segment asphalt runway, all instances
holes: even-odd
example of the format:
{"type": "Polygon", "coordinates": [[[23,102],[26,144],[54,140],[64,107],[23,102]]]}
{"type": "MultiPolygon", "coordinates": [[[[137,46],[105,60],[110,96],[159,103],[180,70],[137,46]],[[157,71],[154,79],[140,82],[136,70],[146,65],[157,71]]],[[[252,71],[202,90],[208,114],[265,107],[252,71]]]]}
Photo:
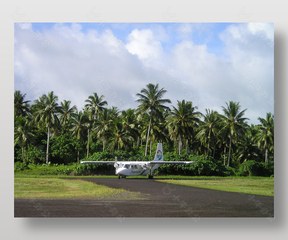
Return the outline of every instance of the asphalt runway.
{"type": "MultiPolygon", "coordinates": [[[[159,217],[170,218],[179,217],[189,218],[216,217],[243,217],[274,218],[274,197],[247,194],[235,193],[213,190],[169,184],[154,181],[157,179],[131,178],[120,179],[114,178],[80,178],[83,180],[115,188],[120,188],[135,192],[139,192],[147,200],[120,200],[74,199],[45,200],[43,199],[14,199],[14,217],[75,217],[116,218],[120,221],[127,217],[134,217],[138,218],[145,217],[159,217]]],[[[72,181],[77,178],[69,178],[72,181]]]]}

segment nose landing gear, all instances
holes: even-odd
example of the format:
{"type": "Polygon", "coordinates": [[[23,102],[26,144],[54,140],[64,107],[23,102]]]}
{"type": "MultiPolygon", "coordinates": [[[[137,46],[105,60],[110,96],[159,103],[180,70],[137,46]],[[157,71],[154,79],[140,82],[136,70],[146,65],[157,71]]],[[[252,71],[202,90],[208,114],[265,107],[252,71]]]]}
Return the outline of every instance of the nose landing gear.
{"type": "Polygon", "coordinates": [[[126,178],[126,176],[120,176],[118,173],[118,179],[122,178],[126,178]]]}

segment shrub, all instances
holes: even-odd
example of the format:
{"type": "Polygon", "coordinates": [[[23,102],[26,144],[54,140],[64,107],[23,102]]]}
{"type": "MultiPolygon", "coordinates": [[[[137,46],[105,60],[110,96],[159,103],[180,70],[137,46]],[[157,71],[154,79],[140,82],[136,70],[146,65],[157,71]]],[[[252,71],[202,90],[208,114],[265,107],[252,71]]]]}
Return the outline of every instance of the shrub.
{"type": "Polygon", "coordinates": [[[55,137],[51,138],[50,143],[50,161],[53,163],[62,163],[67,164],[73,162],[75,162],[77,158],[77,152],[76,147],[78,146],[78,142],[76,138],[68,134],[64,134],[57,137],[55,137]]]}
{"type": "Polygon", "coordinates": [[[15,162],[14,165],[14,172],[22,171],[25,170],[29,169],[28,165],[22,162],[15,162]]]}
{"type": "Polygon", "coordinates": [[[237,175],[240,176],[259,176],[268,177],[274,174],[274,162],[269,163],[257,162],[253,160],[249,161],[247,161],[241,164],[238,171],[237,175]]]}
{"type": "Polygon", "coordinates": [[[78,166],[74,168],[74,174],[77,175],[114,175],[115,171],[113,164],[112,165],[108,164],[79,164],[78,166]]]}
{"type": "Polygon", "coordinates": [[[272,175],[274,176],[274,162],[264,163],[266,162],[263,162],[259,163],[259,174],[260,176],[269,177],[272,175]]]}
{"type": "Polygon", "coordinates": [[[39,145],[35,146],[31,144],[29,146],[28,157],[28,161],[34,163],[45,163],[45,156],[46,154],[44,149],[42,145],[39,145]]]}
{"type": "Polygon", "coordinates": [[[241,176],[254,176],[258,175],[256,174],[258,167],[258,163],[256,161],[252,160],[248,161],[246,161],[241,164],[239,170],[238,174],[236,175],[241,176]]]}
{"type": "Polygon", "coordinates": [[[181,155],[170,153],[166,153],[168,154],[164,154],[164,161],[195,161],[198,163],[186,165],[188,164],[166,165],[161,165],[159,168],[158,174],[173,174],[178,175],[201,176],[226,176],[235,173],[231,170],[232,171],[227,171],[225,167],[223,166],[222,162],[213,160],[213,158],[212,157],[208,157],[204,155],[199,156],[189,155],[185,154],[181,155]]]}

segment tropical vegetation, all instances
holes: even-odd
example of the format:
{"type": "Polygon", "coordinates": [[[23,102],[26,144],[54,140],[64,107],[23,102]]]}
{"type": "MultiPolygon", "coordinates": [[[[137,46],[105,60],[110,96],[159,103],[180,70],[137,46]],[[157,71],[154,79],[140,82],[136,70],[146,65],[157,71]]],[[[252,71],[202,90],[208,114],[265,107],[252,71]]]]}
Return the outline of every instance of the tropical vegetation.
{"type": "Polygon", "coordinates": [[[14,158],[15,166],[26,166],[33,164],[62,164],[66,165],[74,164],[76,172],[85,169],[92,174],[91,169],[109,169],[97,164],[92,167],[77,167],[81,159],[89,160],[112,159],[116,157],[120,160],[152,160],[158,141],[163,143],[165,160],[195,160],[200,163],[196,166],[181,166],[163,165],[158,169],[158,174],[170,174],[203,175],[273,175],[274,157],[274,114],[268,113],[264,116],[259,116],[257,125],[248,124],[249,119],[239,102],[228,101],[222,108],[222,113],[207,108],[204,114],[199,111],[192,101],[182,100],[177,101],[176,105],[172,104],[170,99],[165,98],[167,91],[156,84],[149,83],[136,94],[138,107],[134,109],[120,110],[113,106],[109,106],[104,96],[94,92],[86,98],[84,108],[79,109],[68,100],[59,103],[57,95],[52,91],[41,96],[32,102],[26,99],[26,94],[19,91],[14,91],[14,158]]]}

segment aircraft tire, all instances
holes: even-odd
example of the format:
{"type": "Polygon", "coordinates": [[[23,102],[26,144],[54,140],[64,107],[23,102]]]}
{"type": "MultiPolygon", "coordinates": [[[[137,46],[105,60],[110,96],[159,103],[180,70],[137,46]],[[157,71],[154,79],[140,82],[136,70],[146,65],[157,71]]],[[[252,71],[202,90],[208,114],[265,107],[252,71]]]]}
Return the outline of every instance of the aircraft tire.
{"type": "Polygon", "coordinates": [[[118,175],[118,179],[120,179],[120,175],[118,175]]]}

